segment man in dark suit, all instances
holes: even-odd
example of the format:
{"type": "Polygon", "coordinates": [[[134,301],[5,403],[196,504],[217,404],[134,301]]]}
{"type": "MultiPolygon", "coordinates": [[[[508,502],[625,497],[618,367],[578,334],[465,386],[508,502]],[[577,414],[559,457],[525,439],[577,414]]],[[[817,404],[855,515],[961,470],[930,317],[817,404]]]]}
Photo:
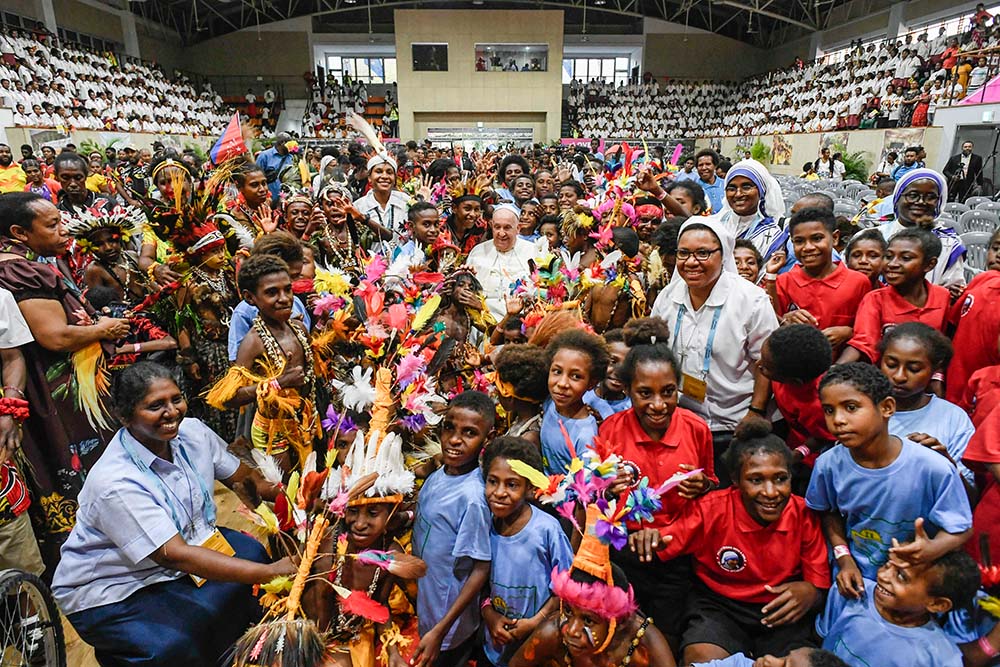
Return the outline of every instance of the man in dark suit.
{"type": "Polygon", "coordinates": [[[951,157],[944,168],[943,173],[947,180],[949,191],[949,200],[962,202],[983,185],[983,161],[981,156],[973,153],[973,141],[965,141],[962,145],[962,153],[951,157]]]}

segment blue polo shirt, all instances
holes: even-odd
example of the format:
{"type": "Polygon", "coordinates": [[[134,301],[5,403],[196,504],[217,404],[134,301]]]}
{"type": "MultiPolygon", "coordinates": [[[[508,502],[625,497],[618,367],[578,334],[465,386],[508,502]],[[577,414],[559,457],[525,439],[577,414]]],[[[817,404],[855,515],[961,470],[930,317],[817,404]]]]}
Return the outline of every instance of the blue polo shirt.
{"type": "Polygon", "coordinates": [[[710,201],[713,213],[718,213],[722,210],[724,198],[724,179],[716,177],[714,184],[707,183],[700,178],[694,180],[702,187],[705,192],[706,196],[710,201]]]}

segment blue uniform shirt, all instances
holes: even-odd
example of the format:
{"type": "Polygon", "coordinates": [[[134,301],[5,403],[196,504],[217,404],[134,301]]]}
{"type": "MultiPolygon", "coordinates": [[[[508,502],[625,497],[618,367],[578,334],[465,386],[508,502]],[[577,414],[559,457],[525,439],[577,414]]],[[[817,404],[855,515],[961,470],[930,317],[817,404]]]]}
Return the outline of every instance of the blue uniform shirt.
{"type": "Polygon", "coordinates": [[[594,389],[586,391],[583,400],[584,403],[595,410],[600,414],[602,419],[606,419],[615,414],[631,408],[632,406],[630,397],[627,395],[621,399],[609,401],[599,396],[594,389]]]}
{"type": "Polygon", "coordinates": [[[890,419],[889,425],[890,433],[905,441],[911,433],[925,433],[935,438],[944,445],[950,456],[957,464],[959,473],[971,484],[975,484],[974,475],[961,461],[970,439],[974,433],[975,429],[967,413],[958,406],[944,399],[931,395],[929,403],[925,406],[916,410],[902,412],[898,410],[890,419]]]}
{"type": "Polygon", "coordinates": [[[566,473],[566,468],[572,460],[566,440],[559,425],[561,420],[577,453],[582,453],[583,449],[592,447],[593,441],[598,432],[598,425],[596,420],[591,414],[582,419],[574,419],[560,416],[552,400],[548,399],[544,402],[540,433],[541,447],[546,474],[566,473]]]}

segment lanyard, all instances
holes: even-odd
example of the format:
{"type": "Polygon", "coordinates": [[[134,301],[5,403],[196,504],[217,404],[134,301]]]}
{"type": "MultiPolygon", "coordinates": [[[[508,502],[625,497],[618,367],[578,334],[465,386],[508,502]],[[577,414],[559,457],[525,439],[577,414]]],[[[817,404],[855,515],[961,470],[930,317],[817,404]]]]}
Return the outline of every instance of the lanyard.
{"type": "MultiPolygon", "coordinates": [[[[171,498],[173,494],[167,487],[162,480],[146,463],[139,459],[136,453],[120,431],[117,436],[123,448],[133,463],[142,472],[152,477],[162,492],[172,515],[172,519],[180,535],[184,538],[184,533],[177,510],[171,498]]],[[[205,522],[209,528],[215,528],[216,510],[213,499],[204,481],[197,472],[187,455],[182,444],[178,442],[177,449],[181,457],[187,465],[190,472],[197,478],[203,497],[203,510],[205,522]]],[[[185,472],[185,477],[189,473],[185,472]]]]}
{"type": "MultiPolygon", "coordinates": [[[[715,309],[704,354],[702,373],[707,377],[710,368],[711,358],[717,327],[721,316],[722,306],[715,307],[715,309]]],[[[672,345],[676,354],[680,330],[683,318],[687,311],[686,305],[680,304],[677,315],[673,335],[674,345],[672,345]]]]}

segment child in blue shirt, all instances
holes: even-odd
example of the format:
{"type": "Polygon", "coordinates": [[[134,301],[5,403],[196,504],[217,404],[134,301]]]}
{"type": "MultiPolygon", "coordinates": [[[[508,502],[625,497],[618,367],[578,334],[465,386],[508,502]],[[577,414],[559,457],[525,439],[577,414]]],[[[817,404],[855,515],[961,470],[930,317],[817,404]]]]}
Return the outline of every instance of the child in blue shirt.
{"type": "Polygon", "coordinates": [[[754,660],[741,653],[731,655],[726,658],[702,663],[694,663],[691,667],[850,667],[847,663],[829,651],[807,647],[803,647],[794,650],[782,657],[766,655],[754,660]]]}
{"type": "Polygon", "coordinates": [[[818,458],[806,495],[806,505],[824,514],[822,524],[839,570],[835,578],[841,595],[856,599],[864,594],[863,578],[872,579],[890,557],[916,565],[925,564],[961,546],[971,533],[971,510],[958,471],[942,456],[922,446],[890,435],[887,425],[896,407],[890,382],[876,367],[859,362],[834,366],[820,381],[820,398],[828,429],[839,443],[818,458]],[[898,546],[894,543],[912,540],[908,545],[898,546]]]}
{"type": "Polygon", "coordinates": [[[969,555],[962,551],[951,551],[929,562],[912,565],[892,559],[879,569],[876,580],[863,579],[864,597],[855,600],[844,596],[836,589],[831,590],[824,613],[816,621],[816,631],[824,639],[823,648],[834,652],[853,667],[962,667],[963,661],[962,652],[933,616],[969,606],[980,584],[978,567],[969,555]]]}
{"type": "Polygon", "coordinates": [[[602,419],[606,419],[616,413],[631,408],[631,400],[626,392],[626,388],[615,372],[615,367],[622,362],[629,351],[629,347],[626,343],[623,329],[613,329],[603,334],[610,356],[608,368],[603,381],[594,388],[586,392],[583,399],[584,403],[599,413],[602,419]]]}
{"type": "Polygon", "coordinates": [[[465,391],[452,400],[442,421],[441,436],[443,467],[429,475],[418,496],[412,539],[413,553],[427,562],[427,574],[418,584],[417,609],[421,639],[413,655],[412,664],[418,667],[448,667],[465,664],[475,648],[480,616],[477,606],[480,592],[488,582],[490,569],[490,516],[485,497],[485,486],[478,464],[478,456],[494,427],[495,407],[491,398],[483,392],[465,391]]]}
{"type": "Polygon", "coordinates": [[[610,358],[605,341],[599,336],[580,329],[569,329],[558,334],[550,341],[546,349],[549,399],[544,402],[540,435],[545,474],[563,473],[573,458],[560,424],[564,427],[577,453],[591,447],[598,430],[598,423],[591,409],[584,402],[584,394],[604,379],[610,358]]]}
{"type": "Polygon", "coordinates": [[[508,460],[516,459],[540,471],[542,463],[538,447],[523,438],[504,436],[496,439],[487,446],[482,458],[482,468],[485,478],[487,503],[493,516],[490,534],[492,561],[489,599],[482,605],[482,616],[486,631],[483,648],[492,666],[504,667],[522,643],[547,616],[557,609],[557,599],[550,594],[550,579],[553,569],[567,570],[572,566],[573,552],[568,539],[555,518],[532,506],[529,502],[535,489],[527,479],[512,470],[508,460]]]}
{"type": "Polygon", "coordinates": [[[890,419],[888,431],[895,436],[915,442],[940,453],[955,466],[970,489],[974,488],[974,474],[960,462],[975,429],[967,413],[958,406],[934,395],[928,388],[935,373],[943,373],[952,356],[952,343],[940,332],[921,322],[908,322],[899,325],[883,336],[879,346],[881,357],[880,368],[893,385],[892,393],[896,403],[896,411],[890,419]]]}

